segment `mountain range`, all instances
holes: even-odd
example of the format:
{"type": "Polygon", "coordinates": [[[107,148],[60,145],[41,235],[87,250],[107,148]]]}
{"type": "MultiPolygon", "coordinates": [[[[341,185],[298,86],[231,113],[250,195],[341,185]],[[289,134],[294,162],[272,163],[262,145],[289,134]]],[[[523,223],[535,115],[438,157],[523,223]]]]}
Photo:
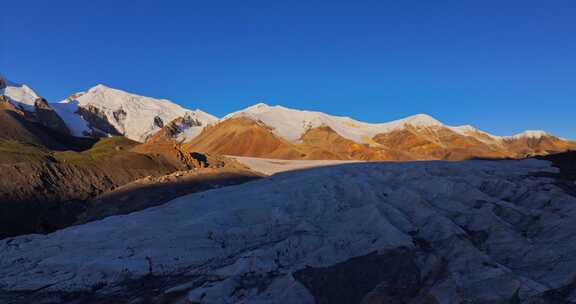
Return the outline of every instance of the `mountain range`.
{"type": "Polygon", "coordinates": [[[61,102],[48,103],[27,85],[17,84],[3,78],[0,82],[0,96],[24,116],[33,118],[40,124],[62,133],[84,138],[120,135],[145,144],[164,142],[168,145],[178,144],[185,150],[227,155],[262,157],[283,159],[404,161],[411,160],[460,160],[472,158],[521,158],[536,155],[542,155],[576,149],[576,143],[542,131],[527,131],[511,136],[495,136],[469,125],[459,126],[448,126],[426,114],[419,114],[395,121],[375,124],[318,112],[298,110],[261,103],[227,115],[220,119],[200,110],[189,110],[168,100],[142,96],[99,85],[84,92],[74,93],[61,102]]]}

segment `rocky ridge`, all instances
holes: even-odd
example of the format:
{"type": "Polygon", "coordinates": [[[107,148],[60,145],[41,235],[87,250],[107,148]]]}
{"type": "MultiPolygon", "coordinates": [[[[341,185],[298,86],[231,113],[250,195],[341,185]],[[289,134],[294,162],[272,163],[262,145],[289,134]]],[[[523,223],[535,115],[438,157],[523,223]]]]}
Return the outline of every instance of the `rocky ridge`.
{"type": "Polygon", "coordinates": [[[337,117],[318,112],[300,111],[277,106],[271,107],[263,103],[229,115],[215,124],[203,129],[201,133],[186,144],[189,149],[227,155],[286,159],[321,160],[360,160],[383,161],[438,160],[462,160],[474,158],[520,158],[557,153],[576,149],[576,142],[556,137],[545,132],[531,131],[508,137],[494,136],[469,126],[447,126],[427,115],[417,115],[404,119],[382,124],[368,124],[345,117],[337,117]]]}

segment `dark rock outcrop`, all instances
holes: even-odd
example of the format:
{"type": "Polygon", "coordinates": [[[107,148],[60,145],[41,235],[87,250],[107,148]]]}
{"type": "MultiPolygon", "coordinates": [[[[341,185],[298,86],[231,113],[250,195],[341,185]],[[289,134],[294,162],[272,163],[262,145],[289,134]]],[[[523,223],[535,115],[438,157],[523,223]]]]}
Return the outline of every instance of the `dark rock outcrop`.
{"type": "Polygon", "coordinates": [[[163,128],[164,127],[164,123],[161,117],[157,116],[154,119],[154,125],[159,128],[163,128]]]}
{"type": "Polygon", "coordinates": [[[153,137],[164,137],[170,139],[175,139],[186,130],[193,127],[199,127],[203,125],[201,121],[189,115],[184,115],[186,116],[176,118],[167,124],[164,124],[163,120],[159,117],[154,118],[154,124],[158,127],[162,129],[149,138],[149,139],[153,140],[153,137]]]}
{"type": "MultiPolygon", "coordinates": [[[[85,105],[87,106],[78,107],[78,114],[87,121],[90,126],[92,130],[99,130],[104,133],[99,135],[104,135],[109,134],[115,136],[120,136],[121,132],[114,127],[109,121],[109,119],[105,113],[104,113],[98,108],[91,105],[85,105]]],[[[97,133],[93,135],[98,135],[97,133]]]]}
{"type": "Polygon", "coordinates": [[[124,124],[125,118],[126,120],[127,115],[126,111],[122,108],[119,109],[113,112],[113,116],[116,121],[118,124],[123,126],[124,124]]]}
{"type": "Polygon", "coordinates": [[[58,132],[65,134],[70,134],[70,131],[64,122],[56,112],[52,109],[44,98],[38,98],[35,102],[35,112],[36,118],[40,124],[41,124],[58,132]]]}

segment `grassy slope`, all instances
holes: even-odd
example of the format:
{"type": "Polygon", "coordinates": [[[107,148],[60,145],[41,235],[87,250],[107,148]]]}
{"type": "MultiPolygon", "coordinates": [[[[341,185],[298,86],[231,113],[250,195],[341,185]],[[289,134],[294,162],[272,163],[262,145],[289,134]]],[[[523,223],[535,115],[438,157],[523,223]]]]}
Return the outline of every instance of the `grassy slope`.
{"type": "Polygon", "coordinates": [[[137,143],[122,137],[102,138],[89,149],[81,152],[69,151],[54,151],[39,145],[12,140],[0,139],[0,238],[12,235],[50,231],[68,225],[75,220],[75,215],[84,208],[80,202],[106,191],[146,176],[160,176],[176,170],[162,158],[127,151],[137,143]]]}
{"type": "Polygon", "coordinates": [[[94,146],[87,150],[82,152],[70,151],[57,151],[53,153],[54,156],[57,161],[74,165],[85,166],[95,165],[101,162],[104,162],[120,155],[133,154],[127,151],[138,144],[124,137],[110,137],[100,139],[94,146]]]}
{"type": "Polygon", "coordinates": [[[64,151],[52,151],[43,146],[9,139],[0,139],[0,164],[12,164],[22,162],[39,162],[46,161],[62,163],[78,166],[93,166],[108,162],[122,156],[127,156],[139,158],[149,158],[146,156],[128,151],[138,144],[124,137],[110,137],[100,139],[96,144],[89,149],[79,152],[70,150],[64,151]]]}

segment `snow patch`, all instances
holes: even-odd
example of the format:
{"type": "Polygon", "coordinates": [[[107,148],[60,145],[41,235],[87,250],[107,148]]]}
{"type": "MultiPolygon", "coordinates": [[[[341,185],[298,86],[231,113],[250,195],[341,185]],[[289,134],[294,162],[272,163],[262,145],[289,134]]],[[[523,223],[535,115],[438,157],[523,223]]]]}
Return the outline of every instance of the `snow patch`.
{"type": "Polygon", "coordinates": [[[516,139],[529,138],[538,139],[544,137],[552,136],[550,134],[542,130],[528,130],[509,137],[507,138],[516,139]]]}
{"type": "Polygon", "coordinates": [[[88,136],[91,132],[88,122],[86,121],[77,113],[78,109],[78,102],[62,102],[56,103],[49,104],[60,117],[64,122],[70,131],[73,136],[80,137],[88,136]]]}
{"type": "Polygon", "coordinates": [[[277,173],[311,168],[356,163],[361,163],[362,161],[332,160],[284,160],[252,157],[232,156],[226,156],[236,160],[254,171],[268,175],[272,175],[277,173]]]}

